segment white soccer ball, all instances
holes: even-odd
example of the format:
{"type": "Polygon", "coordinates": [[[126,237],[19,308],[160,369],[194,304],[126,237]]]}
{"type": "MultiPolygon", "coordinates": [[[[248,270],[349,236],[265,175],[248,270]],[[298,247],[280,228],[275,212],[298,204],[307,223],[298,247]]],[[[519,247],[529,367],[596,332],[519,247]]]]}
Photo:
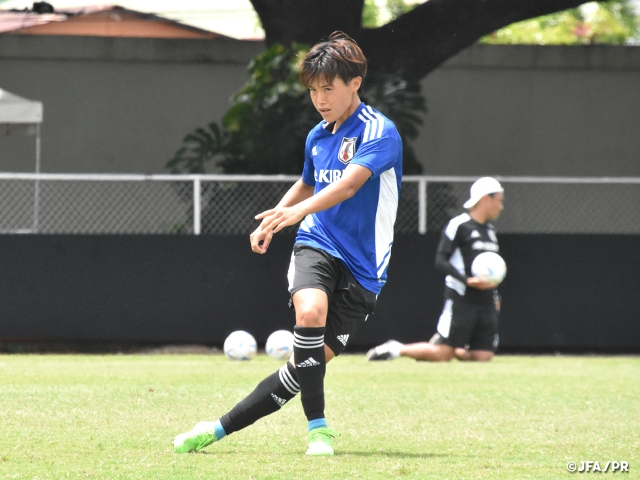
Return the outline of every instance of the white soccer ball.
{"type": "Polygon", "coordinates": [[[488,280],[498,284],[502,282],[506,275],[506,265],[503,259],[499,254],[492,252],[484,252],[476,256],[472,264],[471,271],[473,276],[488,280]]]}
{"type": "Polygon", "coordinates": [[[224,352],[227,357],[232,360],[250,360],[255,356],[257,349],[257,344],[255,338],[250,333],[240,330],[231,333],[226,339],[224,343],[224,352]]]}
{"type": "Polygon", "coordinates": [[[267,355],[278,360],[288,360],[291,356],[293,352],[293,342],[294,338],[292,333],[286,330],[276,330],[268,337],[265,348],[267,355]]]}

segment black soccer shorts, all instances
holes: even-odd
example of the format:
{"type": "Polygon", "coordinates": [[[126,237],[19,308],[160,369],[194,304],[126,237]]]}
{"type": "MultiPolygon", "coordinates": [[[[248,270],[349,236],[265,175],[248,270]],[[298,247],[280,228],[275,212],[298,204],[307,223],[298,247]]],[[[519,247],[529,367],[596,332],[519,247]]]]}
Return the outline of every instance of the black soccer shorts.
{"type": "Polygon", "coordinates": [[[498,313],[494,304],[480,305],[453,299],[446,299],[443,310],[438,323],[437,331],[443,338],[442,343],[455,348],[463,348],[468,345],[470,350],[478,350],[495,351],[498,346],[498,313]]]}
{"type": "MultiPolygon", "coordinates": [[[[345,349],[352,337],[366,321],[373,312],[376,304],[377,296],[360,285],[343,262],[324,251],[307,246],[295,244],[288,273],[289,289],[291,296],[299,290],[307,288],[321,289],[327,294],[329,302],[325,334],[324,339],[325,343],[337,356],[345,349]]],[[[293,309],[293,303],[290,299],[289,305],[293,309]]]]}

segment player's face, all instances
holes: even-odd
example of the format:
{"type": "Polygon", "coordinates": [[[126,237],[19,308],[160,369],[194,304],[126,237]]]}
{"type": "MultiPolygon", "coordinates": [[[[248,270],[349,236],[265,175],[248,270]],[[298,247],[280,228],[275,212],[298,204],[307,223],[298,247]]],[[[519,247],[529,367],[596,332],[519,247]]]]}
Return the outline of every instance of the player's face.
{"type": "Polygon", "coordinates": [[[496,220],[499,216],[504,207],[503,203],[504,199],[504,195],[501,191],[492,196],[488,196],[487,211],[487,216],[488,220],[496,220]]]}
{"type": "Polygon", "coordinates": [[[358,107],[360,103],[357,93],[362,81],[361,77],[355,77],[349,83],[345,83],[340,77],[336,77],[330,84],[326,79],[318,78],[309,86],[311,99],[315,107],[326,122],[330,123],[335,122],[339,124],[343,123],[358,107]]]}

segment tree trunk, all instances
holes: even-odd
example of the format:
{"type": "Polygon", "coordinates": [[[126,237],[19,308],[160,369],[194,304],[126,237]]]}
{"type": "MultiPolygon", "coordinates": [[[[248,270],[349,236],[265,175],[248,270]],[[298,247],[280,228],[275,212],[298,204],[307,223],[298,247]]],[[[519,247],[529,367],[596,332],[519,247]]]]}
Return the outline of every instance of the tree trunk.
{"type": "Polygon", "coordinates": [[[579,6],[585,0],[428,0],[395,20],[379,28],[367,29],[362,28],[361,21],[364,0],[251,0],[262,22],[266,35],[267,46],[278,42],[289,46],[293,41],[312,45],[336,30],[342,30],[357,40],[366,55],[372,70],[393,72],[401,69],[421,78],[483,36],[512,23],[579,6]]]}

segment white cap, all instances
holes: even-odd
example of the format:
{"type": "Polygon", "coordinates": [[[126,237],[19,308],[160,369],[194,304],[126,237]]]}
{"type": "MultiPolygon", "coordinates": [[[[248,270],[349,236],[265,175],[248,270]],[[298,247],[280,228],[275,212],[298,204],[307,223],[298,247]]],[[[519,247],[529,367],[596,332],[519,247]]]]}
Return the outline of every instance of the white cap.
{"type": "Polygon", "coordinates": [[[483,196],[490,194],[502,192],[504,191],[499,182],[493,178],[489,177],[483,177],[474,182],[470,189],[470,197],[468,201],[463,204],[464,208],[469,209],[473,207],[483,196]]]}

